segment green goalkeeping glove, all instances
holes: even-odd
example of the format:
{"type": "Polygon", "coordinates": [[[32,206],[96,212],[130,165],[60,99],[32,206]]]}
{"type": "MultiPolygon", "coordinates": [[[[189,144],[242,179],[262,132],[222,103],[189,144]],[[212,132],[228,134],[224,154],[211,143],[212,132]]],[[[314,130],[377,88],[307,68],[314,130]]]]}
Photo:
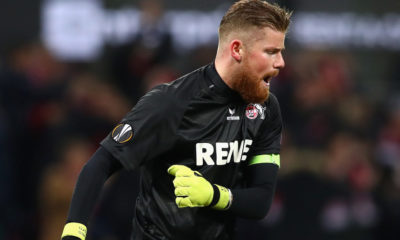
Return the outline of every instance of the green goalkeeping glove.
{"type": "Polygon", "coordinates": [[[176,196],[176,203],[179,208],[190,207],[204,207],[209,206],[215,209],[222,210],[227,209],[230,207],[232,199],[230,189],[214,184],[212,184],[203,177],[200,173],[189,168],[183,165],[174,165],[168,168],[168,173],[176,177],[173,182],[175,188],[174,192],[176,196]]]}

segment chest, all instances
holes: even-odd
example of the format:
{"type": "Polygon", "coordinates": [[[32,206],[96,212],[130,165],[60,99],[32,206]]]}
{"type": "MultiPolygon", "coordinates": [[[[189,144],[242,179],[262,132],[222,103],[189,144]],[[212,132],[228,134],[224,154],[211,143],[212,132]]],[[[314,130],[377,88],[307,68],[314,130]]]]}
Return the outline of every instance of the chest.
{"type": "Polygon", "coordinates": [[[250,151],[253,144],[256,140],[259,131],[267,117],[266,107],[260,104],[228,103],[230,104],[223,103],[198,101],[190,104],[184,112],[177,131],[178,139],[178,145],[184,155],[197,166],[212,165],[216,165],[220,166],[229,164],[239,163],[247,160],[247,156],[250,151]]]}

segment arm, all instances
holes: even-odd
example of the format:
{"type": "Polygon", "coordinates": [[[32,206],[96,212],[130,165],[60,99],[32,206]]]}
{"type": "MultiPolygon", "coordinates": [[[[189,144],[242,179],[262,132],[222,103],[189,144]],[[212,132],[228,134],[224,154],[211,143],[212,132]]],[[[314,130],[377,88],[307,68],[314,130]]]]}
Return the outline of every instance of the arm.
{"type": "Polygon", "coordinates": [[[71,239],[85,239],[86,233],[86,226],[92,211],[100,194],[105,181],[114,173],[122,168],[122,166],[118,160],[114,158],[111,154],[102,147],[100,147],[86,164],[83,168],[79,176],[73,195],[68,215],[67,222],[62,235],[64,240],[71,239]]]}
{"type": "Polygon", "coordinates": [[[251,160],[246,172],[247,184],[247,188],[231,190],[233,198],[230,210],[232,213],[239,217],[257,219],[261,219],[266,216],[270,207],[274,195],[279,167],[279,155],[273,155],[275,159],[274,163],[269,163],[263,162],[259,163],[255,163],[255,160],[261,156],[272,156],[270,155],[259,155],[251,160]]]}
{"type": "MultiPolygon", "coordinates": [[[[171,128],[165,126],[169,120],[166,116],[170,116],[172,114],[166,114],[169,110],[168,108],[173,100],[170,95],[166,95],[163,89],[163,85],[155,88],[140,99],[140,100],[135,106],[109,134],[101,143],[101,147],[99,149],[89,161],[83,169],[79,177],[72,200],[66,226],[65,226],[63,235],[74,235],[73,239],[84,239],[86,235],[86,225],[103,185],[109,176],[123,167],[128,170],[132,170],[137,168],[144,162],[154,158],[158,154],[168,148],[168,144],[158,144],[164,139],[171,140],[171,128]]],[[[67,240],[70,236],[62,239],[67,240]]]]}

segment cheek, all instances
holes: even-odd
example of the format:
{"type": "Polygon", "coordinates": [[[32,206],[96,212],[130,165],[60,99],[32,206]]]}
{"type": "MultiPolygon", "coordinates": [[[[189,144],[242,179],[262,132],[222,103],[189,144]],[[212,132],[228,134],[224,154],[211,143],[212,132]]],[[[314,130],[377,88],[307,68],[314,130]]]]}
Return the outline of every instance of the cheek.
{"type": "Polygon", "coordinates": [[[262,73],[269,69],[270,67],[270,61],[267,56],[264,55],[266,54],[257,54],[253,56],[253,60],[254,60],[253,66],[256,72],[262,73]]]}

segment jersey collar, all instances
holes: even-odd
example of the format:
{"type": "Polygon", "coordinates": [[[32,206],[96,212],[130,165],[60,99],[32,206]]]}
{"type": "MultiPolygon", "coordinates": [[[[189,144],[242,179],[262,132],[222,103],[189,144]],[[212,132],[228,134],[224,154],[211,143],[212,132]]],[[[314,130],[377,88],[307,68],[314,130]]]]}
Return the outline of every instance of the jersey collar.
{"type": "Polygon", "coordinates": [[[226,97],[230,99],[241,100],[242,100],[240,94],[235,91],[228,86],[222,79],[216,70],[215,65],[216,64],[212,63],[207,66],[206,71],[207,74],[215,88],[221,95],[221,97],[226,97]]]}

